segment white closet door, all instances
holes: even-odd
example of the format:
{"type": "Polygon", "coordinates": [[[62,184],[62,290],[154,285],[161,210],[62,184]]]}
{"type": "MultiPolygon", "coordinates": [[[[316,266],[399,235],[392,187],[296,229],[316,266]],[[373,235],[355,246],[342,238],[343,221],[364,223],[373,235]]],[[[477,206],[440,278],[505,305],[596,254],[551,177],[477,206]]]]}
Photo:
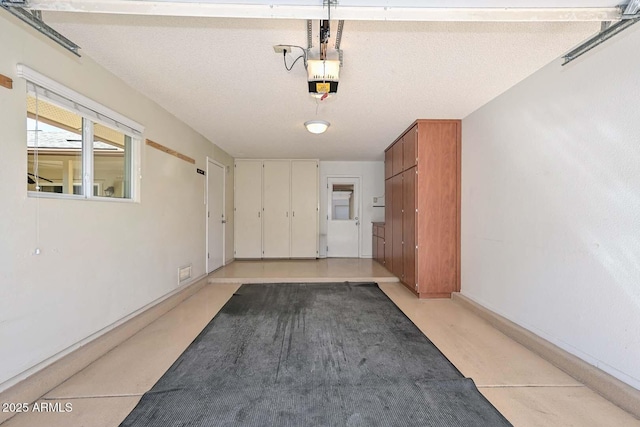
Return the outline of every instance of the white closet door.
{"type": "Polygon", "coordinates": [[[291,257],[302,258],[316,258],[318,254],[318,194],[319,190],[318,177],[318,162],[314,160],[293,160],[291,166],[291,257]]]}
{"type": "Polygon", "coordinates": [[[235,251],[235,258],[262,258],[262,160],[236,160],[235,165],[234,177],[235,187],[234,197],[235,203],[234,229],[235,251]]]}
{"type": "Polygon", "coordinates": [[[263,232],[263,258],[290,258],[290,160],[265,160],[263,171],[263,201],[264,213],[263,232]]]}

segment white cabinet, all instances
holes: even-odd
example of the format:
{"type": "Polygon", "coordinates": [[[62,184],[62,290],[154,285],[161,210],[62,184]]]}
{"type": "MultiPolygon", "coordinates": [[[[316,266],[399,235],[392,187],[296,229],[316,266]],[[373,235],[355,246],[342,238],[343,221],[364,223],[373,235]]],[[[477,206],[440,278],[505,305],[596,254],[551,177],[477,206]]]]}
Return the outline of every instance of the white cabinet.
{"type": "Polygon", "coordinates": [[[235,257],[239,259],[248,258],[316,258],[318,254],[318,210],[319,204],[318,160],[251,160],[237,159],[235,170],[235,257]]]}
{"type": "Polygon", "coordinates": [[[318,256],[318,203],[319,197],[318,162],[314,160],[297,160],[291,162],[291,253],[300,258],[314,258],[318,256]]]}
{"type": "Polygon", "coordinates": [[[234,222],[235,258],[262,258],[262,160],[244,160],[235,162],[234,181],[235,206],[234,213],[234,222]]]}
{"type": "Polygon", "coordinates": [[[290,200],[291,162],[287,160],[264,160],[263,169],[263,258],[287,258],[291,256],[290,249],[290,200]]]}

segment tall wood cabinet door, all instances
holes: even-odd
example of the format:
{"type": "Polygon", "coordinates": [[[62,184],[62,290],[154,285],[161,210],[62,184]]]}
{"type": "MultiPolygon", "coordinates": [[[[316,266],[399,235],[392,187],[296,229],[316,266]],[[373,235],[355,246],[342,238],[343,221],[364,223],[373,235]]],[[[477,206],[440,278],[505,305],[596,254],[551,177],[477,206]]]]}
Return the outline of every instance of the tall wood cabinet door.
{"type": "Polygon", "coordinates": [[[392,221],[391,225],[392,229],[392,257],[393,259],[392,264],[393,268],[392,271],[398,278],[403,279],[403,226],[402,221],[403,197],[402,174],[398,174],[391,179],[393,188],[392,192],[393,196],[392,209],[392,221]]]}
{"type": "Polygon", "coordinates": [[[392,146],[391,150],[393,151],[392,156],[392,174],[395,176],[403,171],[403,141],[404,140],[400,139],[392,146]]]}
{"type": "Polygon", "coordinates": [[[391,178],[393,175],[393,159],[392,152],[393,154],[392,148],[389,148],[385,153],[385,179],[391,178]]]}
{"type": "Polygon", "coordinates": [[[291,162],[287,160],[265,160],[263,170],[263,258],[290,258],[290,170],[291,162]]]}
{"type": "Polygon", "coordinates": [[[385,254],[384,256],[385,249],[384,238],[382,237],[377,237],[377,255],[376,259],[380,264],[384,265],[385,263],[385,254]]]}
{"type": "Polygon", "coordinates": [[[235,202],[234,211],[234,224],[235,258],[262,258],[262,174],[263,164],[261,160],[237,160],[235,164],[234,179],[234,198],[235,202]]]}
{"type": "Polygon", "coordinates": [[[392,179],[387,179],[385,182],[385,243],[384,241],[385,248],[384,252],[385,262],[385,266],[391,273],[393,270],[392,245],[393,247],[392,238],[393,233],[392,220],[393,192],[392,179]]]}
{"type": "Polygon", "coordinates": [[[378,251],[378,241],[379,237],[377,237],[375,230],[376,226],[373,226],[374,231],[372,234],[372,259],[377,261],[379,260],[378,251]]]}
{"type": "Polygon", "coordinates": [[[417,124],[404,135],[403,140],[403,170],[406,170],[416,165],[417,152],[418,128],[417,124]]]}
{"type": "Polygon", "coordinates": [[[404,283],[411,287],[412,289],[416,289],[416,216],[416,194],[417,182],[416,167],[413,167],[403,172],[403,178],[402,182],[403,188],[403,221],[403,265],[404,283]]]}
{"type": "Polygon", "coordinates": [[[318,254],[318,205],[319,201],[318,164],[317,160],[292,160],[291,165],[291,257],[298,258],[316,258],[318,254]]]}

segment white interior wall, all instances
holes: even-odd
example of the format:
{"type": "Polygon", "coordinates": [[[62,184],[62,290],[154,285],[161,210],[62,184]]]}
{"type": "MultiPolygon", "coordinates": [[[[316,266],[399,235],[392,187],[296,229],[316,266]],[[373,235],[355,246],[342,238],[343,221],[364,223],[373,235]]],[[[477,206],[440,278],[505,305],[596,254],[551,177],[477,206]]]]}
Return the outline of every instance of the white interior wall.
{"type": "MultiPolygon", "coordinates": [[[[14,89],[0,88],[0,138],[3,152],[0,158],[0,337],[0,391],[74,347],[80,342],[154,301],[176,290],[178,286],[178,266],[193,264],[193,278],[205,275],[205,177],[196,173],[196,167],[206,170],[207,155],[227,166],[234,165],[231,157],[153,102],[138,93],[87,57],[78,58],[7,14],[0,14],[0,62],[0,73],[14,79],[14,89]],[[141,145],[141,164],[140,203],[56,199],[27,197],[26,186],[27,159],[26,140],[26,82],[16,76],[16,63],[22,63],[146,126],[144,136],[196,159],[196,166],[147,146],[141,145]],[[40,255],[33,255],[36,246],[42,250],[40,255]]],[[[233,257],[233,167],[226,180],[227,260],[233,257]]]]}
{"type": "Polygon", "coordinates": [[[320,161],[320,257],[326,257],[326,243],[328,204],[327,181],[327,176],[357,176],[361,177],[360,183],[361,187],[361,211],[360,248],[361,258],[372,258],[372,222],[384,221],[384,207],[373,207],[373,197],[384,196],[384,162],[378,161],[355,162],[351,161],[320,161]]]}
{"type": "Polygon", "coordinates": [[[640,96],[640,56],[636,55],[640,40],[640,26],[636,26],[563,68],[560,60],[550,64],[463,120],[462,185],[462,293],[633,386],[640,388],[640,217],[640,124],[637,107],[640,96]]]}

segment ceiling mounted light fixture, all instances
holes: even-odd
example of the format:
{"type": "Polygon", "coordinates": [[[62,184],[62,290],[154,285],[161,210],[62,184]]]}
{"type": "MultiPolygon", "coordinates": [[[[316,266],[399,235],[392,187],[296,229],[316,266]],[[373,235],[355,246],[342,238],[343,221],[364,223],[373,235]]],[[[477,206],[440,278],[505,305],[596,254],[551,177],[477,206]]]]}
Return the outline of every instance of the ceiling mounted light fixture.
{"type": "Polygon", "coordinates": [[[326,121],[320,120],[311,120],[304,123],[304,124],[306,128],[310,133],[317,134],[321,134],[325,132],[330,125],[330,123],[326,121]]]}

